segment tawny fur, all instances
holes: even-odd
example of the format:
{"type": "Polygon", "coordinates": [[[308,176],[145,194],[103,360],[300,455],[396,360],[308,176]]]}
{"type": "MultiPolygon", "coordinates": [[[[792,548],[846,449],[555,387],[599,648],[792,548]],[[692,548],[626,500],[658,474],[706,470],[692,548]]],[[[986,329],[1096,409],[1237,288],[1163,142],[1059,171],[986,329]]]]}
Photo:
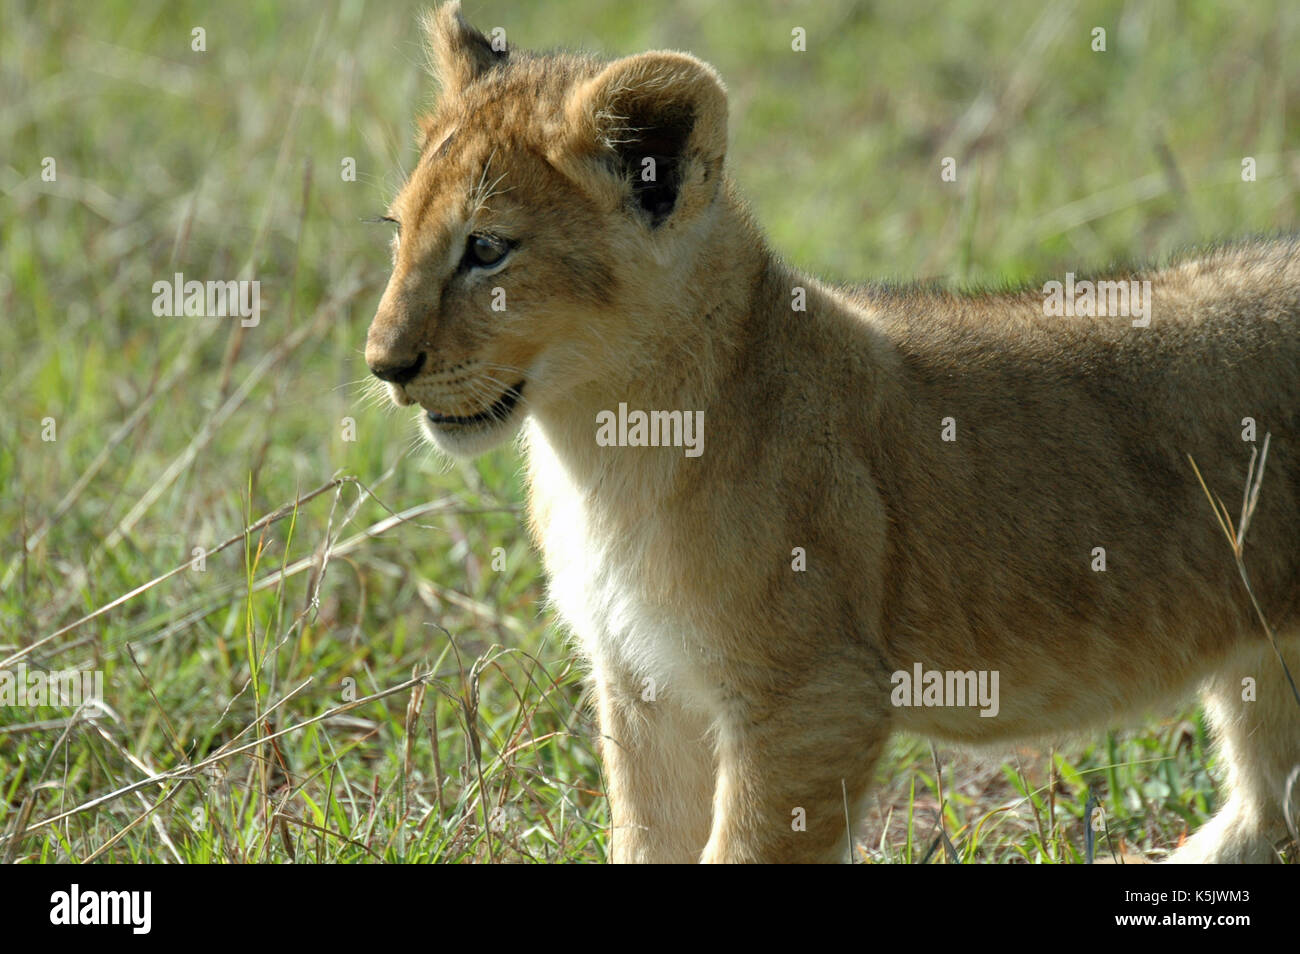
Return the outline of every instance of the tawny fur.
{"type": "Polygon", "coordinates": [[[1300,672],[1300,248],[1294,239],[1227,246],[1136,277],[1152,282],[1151,325],[1140,329],[1126,317],[1046,318],[1040,290],[969,296],[919,288],[832,288],[793,270],[771,252],[724,171],[727,94],[713,69],[682,53],[648,53],[607,63],[585,56],[496,51],[447,4],[428,19],[433,66],[444,90],[436,112],[423,120],[422,158],[389,212],[401,222],[392,273],[365,350],[372,367],[406,367],[426,355],[416,377],[392,388],[394,400],[446,415],[475,415],[523,381],[522,403],[500,426],[429,426],[432,440],[450,453],[475,454],[525,428],[532,528],[549,573],[552,600],[592,665],[613,817],[616,861],[799,861],[840,859],[846,851],[845,804],[860,806],[889,733],[902,729],[960,743],[987,743],[1101,727],[1169,704],[1202,683],[1227,774],[1224,807],[1174,857],[1191,861],[1274,860],[1287,775],[1300,761],[1300,714],[1187,457],[1224,499],[1239,499],[1253,445],[1242,440],[1244,417],[1272,436],[1265,478],[1244,555],[1259,602],[1300,672]],[[926,670],[998,670],[1001,711],[984,719],[976,708],[901,708],[890,703],[892,672],[926,670]],[[619,406],[704,411],[705,450],[597,446],[596,415],[619,406]],[[625,162],[641,148],[666,156],[677,187],[666,216],[640,206],[625,162]],[[485,232],[518,242],[505,266],[488,274],[459,265],[468,236],[485,232]],[[1257,681],[1257,701],[1242,702],[1243,678],[1257,681]],[[1093,547],[1105,548],[1106,571],[1093,570],[1093,547]],[[806,289],[806,311],[792,310],[795,288],[806,289]],[[944,418],[954,421],[956,440],[941,440],[944,418]],[[792,568],[795,547],[806,552],[806,570],[792,568]]]}

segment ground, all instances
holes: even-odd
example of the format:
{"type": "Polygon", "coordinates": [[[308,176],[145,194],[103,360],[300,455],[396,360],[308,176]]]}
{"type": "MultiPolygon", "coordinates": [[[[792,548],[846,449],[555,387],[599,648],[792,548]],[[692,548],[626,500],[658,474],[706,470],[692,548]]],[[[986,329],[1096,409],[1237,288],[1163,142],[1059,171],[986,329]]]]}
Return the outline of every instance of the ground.
{"type": "MultiPolygon", "coordinates": [[[[90,5],[7,4],[0,40],[3,220],[0,295],[8,343],[0,352],[0,661],[29,646],[28,666],[103,672],[103,708],[0,708],[0,858],[28,861],[602,861],[608,810],[580,675],[542,601],[539,562],[524,533],[519,457],[510,449],[451,465],[420,444],[412,417],[375,400],[362,357],[365,331],[387,276],[387,226],[372,224],[414,157],[413,115],[432,98],[411,4],[327,3],[148,3],[111,0],[90,5]],[[154,284],[180,272],[188,279],[260,281],[260,321],[154,315],[154,284]],[[426,692],[408,682],[432,671],[426,692]]],[[[1172,4],[992,2],[954,5],[831,2],[468,2],[470,20],[527,47],[579,46],[614,55],[658,47],[685,49],[717,65],[732,91],[731,168],[777,247],[798,265],[835,280],[927,278],[991,286],[1162,255],[1214,239],[1295,227],[1300,209],[1300,74],[1282,59],[1300,45],[1300,11],[1289,3],[1172,4]]],[[[1191,708],[1117,732],[1095,731],[1051,748],[971,755],[900,737],[885,760],[857,857],[870,862],[1073,862],[1083,859],[1089,792],[1101,808],[1098,858],[1125,850],[1157,858],[1214,808],[1214,764],[1201,717],[1191,708]]]]}

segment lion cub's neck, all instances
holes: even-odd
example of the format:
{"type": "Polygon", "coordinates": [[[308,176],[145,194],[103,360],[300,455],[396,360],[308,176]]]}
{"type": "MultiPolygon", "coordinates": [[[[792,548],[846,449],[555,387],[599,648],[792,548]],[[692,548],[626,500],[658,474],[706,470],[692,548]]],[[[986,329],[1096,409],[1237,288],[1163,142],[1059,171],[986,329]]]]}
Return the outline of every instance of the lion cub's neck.
{"type": "Polygon", "coordinates": [[[680,273],[662,278],[663,301],[635,317],[636,334],[624,341],[604,372],[543,409],[534,409],[527,441],[531,458],[546,459],[564,471],[566,482],[580,492],[620,497],[624,501],[662,499],[692,467],[701,469],[700,456],[711,453],[715,442],[728,440],[726,428],[709,430],[710,421],[724,417],[715,412],[748,359],[748,352],[770,338],[764,330],[771,322],[771,290],[764,287],[788,272],[772,255],[741,201],[729,190],[720,198],[718,212],[698,234],[698,252],[680,273]],[[702,447],[636,446],[635,425],[630,436],[622,424],[637,411],[689,415],[703,424],[703,435],[691,434],[702,447]],[[618,437],[631,437],[628,446],[608,446],[609,430],[601,431],[601,423],[612,420],[618,437]]]}

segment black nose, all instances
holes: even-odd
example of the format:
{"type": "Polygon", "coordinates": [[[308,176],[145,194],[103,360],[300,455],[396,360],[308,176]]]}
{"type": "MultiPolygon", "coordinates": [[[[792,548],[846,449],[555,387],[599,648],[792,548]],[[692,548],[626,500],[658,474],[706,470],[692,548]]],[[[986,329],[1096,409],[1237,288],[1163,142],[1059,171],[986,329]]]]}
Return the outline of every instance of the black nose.
{"type": "Polygon", "coordinates": [[[369,367],[374,375],[384,381],[399,385],[403,385],[413,379],[422,368],[426,360],[426,354],[421,352],[413,362],[404,366],[389,364],[370,364],[369,367]]]}

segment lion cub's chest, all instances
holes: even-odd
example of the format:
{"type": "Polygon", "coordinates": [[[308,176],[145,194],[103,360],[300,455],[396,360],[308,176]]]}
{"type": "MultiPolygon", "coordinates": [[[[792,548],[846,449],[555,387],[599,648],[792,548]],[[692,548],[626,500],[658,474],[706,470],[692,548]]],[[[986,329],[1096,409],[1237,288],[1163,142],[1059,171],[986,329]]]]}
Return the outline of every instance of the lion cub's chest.
{"type": "Polygon", "coordinates": [[[532,508],[549,581],[549,597],[565,624],[574,633],[581,650],[597,669],[612,675],[619,670],[640,694],[670,692],[685,704],[700,703],[705,684],[699,664],[703,644],[694,615],[668,602],[675,594],[650,592],[645,585],[644,561],[651,542],[608,532],[584,495],[576,489],[552,455],[540,453],[533,443],[530,456],[532,508]]]}

